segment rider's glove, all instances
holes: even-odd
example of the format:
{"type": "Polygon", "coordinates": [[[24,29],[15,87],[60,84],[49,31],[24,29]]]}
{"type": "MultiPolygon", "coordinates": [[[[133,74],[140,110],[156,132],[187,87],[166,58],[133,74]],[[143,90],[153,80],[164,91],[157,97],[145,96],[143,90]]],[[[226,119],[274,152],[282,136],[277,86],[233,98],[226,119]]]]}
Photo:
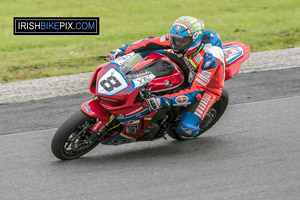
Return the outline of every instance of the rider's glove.
{"type": "Polygon", "coordinates": [[[114,49],[116,50],[111,50],[110,53],[110,59],[113,60],[114,60],[119,57],[123,55],[124,55],[124,51],[123,53],[120,49],[114,49]]]}
{"type": "Polygon", "coordinates": [[[119,57],[124,55],[126,50],[128,46],[128,44],[124,44],[123,46],[118,49],[111,50],[110,53],[110,59],[113,60],[119,57]]]}
{"type": "Polygon", "coordinates": [[[154,111],[162,107],[168,107],[168,108],[172,106],[172,102],[170,98],[159,96],[155,96],[157,97],[153,97],[146,100],[146,102],[150,110],[150,111],[154,111]]]}

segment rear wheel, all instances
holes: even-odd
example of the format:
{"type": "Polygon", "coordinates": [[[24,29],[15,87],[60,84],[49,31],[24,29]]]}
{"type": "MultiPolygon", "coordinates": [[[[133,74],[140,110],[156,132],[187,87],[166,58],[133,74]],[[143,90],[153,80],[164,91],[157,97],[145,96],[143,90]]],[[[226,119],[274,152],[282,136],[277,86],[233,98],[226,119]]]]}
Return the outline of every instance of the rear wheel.
{"type": "Polygon", "coordinates": [[[228,89],[223,88],[222,93],[222,95],[218,101],[214,103],[214,104],[207,113],[205,117],[200,125],[200,130],[198,134],[196,136],[192,137],[181,137],[176,133],[177,126],[175,127],[168,127],[167,132],[168,135],[172,138],[178,140],[191,139],[195,138],[199,136],[212,127],[221,117],[225,111],[227,107],[229,100],[229,92],[226,90],[228,89]]]}
{"type": "Polygon", "coordinates": [[[52,140],[51,147],[53,154],[58,158],[62,160],[68,160],[78,158],[91,150],[99,144],[99,141],[97,137],[89,137],[91,136],[90,132],[94,124],[96,123],[97,119],[89,116],[80,110],[77,112],[64,122],[56,132],[52,140]]]}
{"type": "Polygon", "coordinates": [[[222,95],[218,101],[214,103],[214,104],[210,109],[200,125],[200,131],[198,135],[197,136],[201,135],[202,134],[213,126],[221,117],[225,111],[227,107],[229,100],[229,93],[227,89],[223,88],[222,93],[222,95]]]}

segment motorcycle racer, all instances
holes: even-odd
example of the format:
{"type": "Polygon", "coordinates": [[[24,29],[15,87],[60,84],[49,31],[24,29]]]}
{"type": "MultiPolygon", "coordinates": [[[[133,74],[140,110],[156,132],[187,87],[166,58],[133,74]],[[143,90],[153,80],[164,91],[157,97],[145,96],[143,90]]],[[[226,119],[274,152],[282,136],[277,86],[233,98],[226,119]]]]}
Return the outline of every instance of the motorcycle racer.
{"type": "Polygon", "coordinates": [[[188,16],[183,16],[174,21],[169,33],[161,37],[149,37],[130,44],[126,44],[119,48],[111,51],[111,58],[114,59],[119,56],[132,52],[148,54],[152,51],[163,53],[167,52],[176,54],[179,58],[183,60],[190,70],[188,75],[189,87],[179,92],[162,96],[158,96],[147,99],[147,103],[152,111],[154,111],[162,107],[181,106],[187,106],[186,111],[177,128],[178,134],[187,137],[192,137],[198,134],[200,130],[200,124],[213,104],[221,97],[222,89],[224,85],[225,72],[224,65],[224,57],[221,40],[218,34],[211,30],[204,30],[204,22],[196,18],[188,16]]]}

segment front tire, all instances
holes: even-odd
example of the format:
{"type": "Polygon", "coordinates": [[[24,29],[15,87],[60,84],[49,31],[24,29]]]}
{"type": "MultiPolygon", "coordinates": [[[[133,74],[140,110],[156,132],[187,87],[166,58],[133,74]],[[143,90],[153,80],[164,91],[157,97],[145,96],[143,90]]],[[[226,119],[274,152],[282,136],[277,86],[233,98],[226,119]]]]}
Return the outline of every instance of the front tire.
{"type": "Polygon", "coordinates": [[[100,143],[96,136],[92,141],[88,140],[91,135],[90,132],[94,124],[96,123],[97,119],[89,116],[80,110],[74,114],[62,124],[56,132],[52,140],[51,147],[53,154],[58,158],[62,160],[69,160],[78,158],[90,151],[100,143]]]}

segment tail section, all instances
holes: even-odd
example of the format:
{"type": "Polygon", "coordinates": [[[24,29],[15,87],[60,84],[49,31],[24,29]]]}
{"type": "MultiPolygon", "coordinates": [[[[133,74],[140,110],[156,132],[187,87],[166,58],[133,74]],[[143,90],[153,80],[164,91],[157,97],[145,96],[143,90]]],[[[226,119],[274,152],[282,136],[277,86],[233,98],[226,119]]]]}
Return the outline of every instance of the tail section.
{"type": "Polygon", "coordinates": [[[234,42],[224,43],[222,44],[223,48],[224,55],[225,61],[225,80],[227,80],[229,79],[237,73],[238,73],[242,63],[247,59],[250,57],[250,47],[247,45],[243,43],[236,41],[232,41],[234,42]]]}

